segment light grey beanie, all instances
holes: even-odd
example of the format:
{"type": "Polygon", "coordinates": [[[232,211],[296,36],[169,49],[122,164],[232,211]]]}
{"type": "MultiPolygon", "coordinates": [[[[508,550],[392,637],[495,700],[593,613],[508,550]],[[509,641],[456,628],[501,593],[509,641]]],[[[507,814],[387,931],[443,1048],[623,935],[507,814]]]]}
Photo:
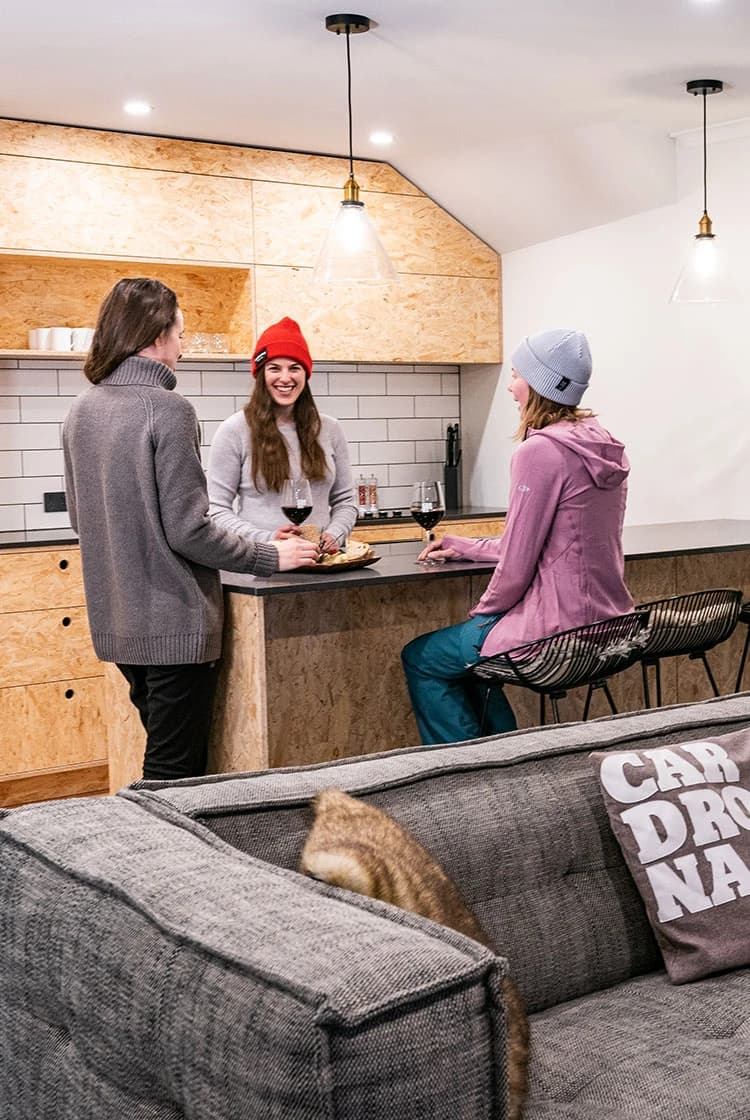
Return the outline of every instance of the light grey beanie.
{"type": "Polygon", "coordinates": [[[588,386],[592,368],[591,354],[586,336],[581,332],[570,329],[552,329],[526,337],[512,355],[511,365],[523,379],[540,395],[555,402],[571,406],[577,406],[588,386]]]}

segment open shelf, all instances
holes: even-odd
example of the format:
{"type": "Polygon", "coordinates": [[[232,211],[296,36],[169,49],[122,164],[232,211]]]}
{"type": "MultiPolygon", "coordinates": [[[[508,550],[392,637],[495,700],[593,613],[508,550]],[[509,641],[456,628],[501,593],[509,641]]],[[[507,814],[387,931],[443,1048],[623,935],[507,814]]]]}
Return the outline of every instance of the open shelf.
{"type": "MultiPolygon", "coordinates": [[[[86,352],[21,349],[0,349],[0,358],[40,359],[51,360],[85,360],[86,352]]],[[[204,363],[250,361],[252,356],[250,352],[240,353],[190,353],[186,352],[182,354],[181,361],[186,362],[200,362],[204,363]]]]}
{"type": "Polygon", "coordinates": [[[247,267],[109,260],[95,258],[40,256],[0,252],[0,355],[7,357],[79,358],[84,355],[72,352],[36,351],[27,348],[29,329],[53,325],[67,327],[93,326],[103,297],[119,279],[129,276],[149,276],[160,280],[176,291],[184,315],[186,332],[221,333],[228,336],[231,354],[184,355],[186,360],[217,361],[239,360],[251,353],[254,340],[252,326],[252,273],[247,267]]]}

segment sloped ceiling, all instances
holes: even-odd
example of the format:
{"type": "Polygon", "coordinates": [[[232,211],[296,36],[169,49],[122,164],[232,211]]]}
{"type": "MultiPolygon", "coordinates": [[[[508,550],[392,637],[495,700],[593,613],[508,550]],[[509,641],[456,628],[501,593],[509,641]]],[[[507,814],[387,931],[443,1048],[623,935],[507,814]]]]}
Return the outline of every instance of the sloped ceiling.
{"type": "MultiPolygon", "coordinates": [[[[724,80],[726,91],[708,101],[711,124],[750,117],[750,3],[745,0],[481,0],[463,6],[453,0],[368,0],[361,12],[378,24],[368,34],[351,37],[355,158],[386,159],[500,253],[667,203],[676,197],[672,134],[700,125],[701,103],[684,92],[685,81],[706,76],[724,80]],[[390,128],[396,140],[386,151],[367,139],[374,128],[390,128]]],[[[116,5],[80,0],[30,0],[5,7],[0,43],[0,116],[340,155],[347,153],[345,43],[324,29],[324,17],[334,10],[306,0],[134,0],[116,5]],[[129,97],[144,97],[155,109],[146,121],[125,116],[121,105],[129,97]]]]}

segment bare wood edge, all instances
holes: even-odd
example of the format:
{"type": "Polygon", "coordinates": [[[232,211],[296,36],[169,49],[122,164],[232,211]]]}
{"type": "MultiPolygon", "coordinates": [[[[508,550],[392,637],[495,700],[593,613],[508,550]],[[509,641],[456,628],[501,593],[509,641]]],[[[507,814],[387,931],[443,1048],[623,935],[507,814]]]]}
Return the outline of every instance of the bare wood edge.
{"type": "Polygon", "coordinates": [[[0,808],[10,808],[29,803],[78,796],[103,796],[109,793],[109,775],[107,759],[46,770],[28,771],[19,775],[0,775],[0,808]]]}

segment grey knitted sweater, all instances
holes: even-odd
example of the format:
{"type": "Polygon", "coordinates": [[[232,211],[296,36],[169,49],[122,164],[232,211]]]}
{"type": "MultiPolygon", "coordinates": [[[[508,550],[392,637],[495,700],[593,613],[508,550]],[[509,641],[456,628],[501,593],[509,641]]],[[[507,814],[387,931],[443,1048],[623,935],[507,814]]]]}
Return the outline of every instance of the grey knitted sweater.
{"type": "Polygon", "coordinates": [[[278,552],[272,545],[252,543],[216,524],[209,516],[207,488],[200,459],[197,416],[189,402],[173,391],[176,381],[173,371],[158,361],[131,356],[99,384],[91,386],[75,399],[63,428],[66,493],[71,522],[80,539],[87,610],[95,652],[103,660],[131,664],[186,664],[215,660],[220,654],[224,603],[217,569],[266,575],[278,570],[278,552]]]}

